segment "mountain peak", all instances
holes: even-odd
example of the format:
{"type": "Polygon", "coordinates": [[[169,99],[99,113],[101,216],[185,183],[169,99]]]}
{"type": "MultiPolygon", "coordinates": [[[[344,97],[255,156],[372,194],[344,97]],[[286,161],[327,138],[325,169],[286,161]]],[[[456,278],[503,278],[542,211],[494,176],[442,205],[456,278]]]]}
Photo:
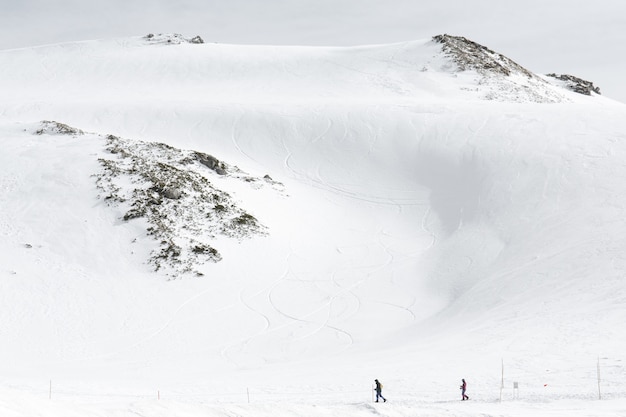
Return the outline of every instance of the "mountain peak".
{"type": "Polygon", "coordinates": [[[450,56],[462,71],[469,70],[474,70],[484,75],[490,73],[494,73],[509,76],[515,73],[523,75],[529,78],[535,77],[534,74],[507,57],[488,48],[464,37],[444,34],[435,36],[434,35],[433,40],[442,44],[443,51],[450,56]]]}
{"type": "Polygon", "coordinates": [[[463,37],[444,34],[432,37],[434,42],[441,44],[443,55],[455,65],[457,72],[474,72],[479,76],[474,82],[478,85],[483,99],[510,102],[529,102],[548,103],[567,102],[572,100],[565,90],[572,90],[557,83],[553,83],[542,77],[535,74],[509,58],[480,44],[463,37]]]}

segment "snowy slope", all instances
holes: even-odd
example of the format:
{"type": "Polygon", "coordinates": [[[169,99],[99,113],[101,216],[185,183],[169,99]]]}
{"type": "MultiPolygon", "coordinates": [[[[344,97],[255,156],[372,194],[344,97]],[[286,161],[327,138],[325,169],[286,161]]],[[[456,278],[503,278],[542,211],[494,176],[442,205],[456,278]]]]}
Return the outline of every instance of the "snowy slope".
{"type": "Polygon", "coordinates": [[[260,47],[187,43],[165,36],[85,42],[0,52],[0,235],[0,313],[2,397],[17,397],[0,403],[9,415],[27,415],[46,408],[48,415],[106,415],[107,406],[123,415],[259,415],[372,414],[370,383],[376,376],[385,383],[390,415],[535,415],[538,409],[547,415],[613,415],[625,407],[623,392],[625,295],[624,187],[626,172],[626,106],[597,96],[580,96],[518,69],[509,75],[460,66],[435,40],[352,48],[260,47]],[[220,252],[219,261],[195,263],[193,270],[155,268],[151,258],[168,239],[182,248],[211,247],[220,252]],[[147,216],[127,216],[137,191],[151,190],[174,237],[150,234],[155,220],[147,216]],[[154,172],[185,172],[210,189],[182,185],[182,199],[163,199],[154,172]],[[245,235],[224,233],[224,206],[258,219],[259,232],[245,235]],[[472,410],[452,403],[461,377],[471,381],[472,410]],[[499,405],[502,367],[506,376],[504,400],[513,399],[512,382],[519,382],[523,405],[499,405]],[[214,156],[225,165],[226,176],[188,158],[199,153],[214,156]],[[64,403],[29,403],[31,398],[47,398],[46,383],[53,378],[64,403]],[[106,189],[100,185],[107,166],[120,170],[106,189]],[[597,363],[602,365],[604,402],[598,402],[597,363]],[[153,403],[156,390],[167,392],[171,402],[153,403]],[[53,120],[81,130],[64,131],[41,120],[53,120]],[[149,176],[136,173],[144,166],[156,167],[149,176]],[[561,399],[576,399],[578,406],[564,405],[561,399]],[[191,197],[220,195],[220,201],[191,197]],[[258,405],[246,406],[250,392],[258,405]],[[111,135],[120,141],[112,153],[111,135]]]}

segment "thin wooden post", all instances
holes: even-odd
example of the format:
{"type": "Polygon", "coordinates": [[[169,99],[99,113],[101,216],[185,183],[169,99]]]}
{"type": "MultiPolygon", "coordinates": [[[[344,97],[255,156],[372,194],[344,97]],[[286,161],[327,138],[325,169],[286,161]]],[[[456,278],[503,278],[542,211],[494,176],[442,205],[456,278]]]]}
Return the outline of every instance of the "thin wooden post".
{"type": "Polygon", "coordinates": [[[503,357],[501,360],[501,382],[500,393],[500,397],[499,401],[502,402],[503,391],[504,387],[504,370],[503,357]]]}
{"type": "Polygon", "coordinates": [[[49,398],[51,401],[52,397],[52,380],[50,380],[49,383],[49,398]]]}
{"type": "Polygon", "coordinates": [[[598,392],[598,399],[600,400],[602,399],[601,394],[601,379],[600,362],[600,358],[598,355],[597,368],[597,374],[598,392]]]}
{"type": "Polygon", "coordinates": [[[250,395],[249,388],[245,389],[247,390],[247,399],[249,405],[250,403],[250,395]]]}

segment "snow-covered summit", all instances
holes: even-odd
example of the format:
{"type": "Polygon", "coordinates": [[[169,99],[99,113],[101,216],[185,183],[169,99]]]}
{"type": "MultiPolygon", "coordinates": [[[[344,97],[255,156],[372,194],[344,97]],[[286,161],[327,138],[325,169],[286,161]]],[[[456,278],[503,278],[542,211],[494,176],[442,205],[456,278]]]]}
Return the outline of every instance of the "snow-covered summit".
{"type": "MultiPolygon", "coordinates": [[[[45,107],[50,100],[79,103],[97,95],[109,102],[119,101],[118,97],[145,99],[154,104],[162,99],[222,103],[268,103],[289,101],[293,103],[361,103],[402,102],[413,103],[449,100],[494,100],[504,102],[557,102],[582,100],[560,85],[553,85],[501,55],[464,38],[444,35],[428,39],[395,44],[337,48],[323,47],[246,46],[196,42],[179,35],[160,34],[131,38],[74,43],[6,51],[0,51],[0,87],[12,100],[13,85],[21,85],[20,96],[45,107]]],[[[68,112],[53,117],[43,110],[37,120],[50,119],[67,122],[68,112]]]]}
{"type": "MultiPolygon", "coordinates": [[[[558,84],[556,89],[542,76],[537,75],[507,57],[473,41],[463,37],[444,34],[435,36],[433,40],[441,45],[444,55],[453,61],[458,71],[473,71],[479,74],[476,81],[483,91],[482,97],[492,100],[524,102],[554,102],[571,101],[569,95],[563,93],[561,88],[564,87],[572,91],[589,95],[589,90],[599,94],[599,88],[573,88],[572,84],[558,84]]],[[[576,78],[576,85],[594,86],[592,83],[576,78]]],[[[569,80],[573,81],[574,77],[570,76],[569,80]]]]}

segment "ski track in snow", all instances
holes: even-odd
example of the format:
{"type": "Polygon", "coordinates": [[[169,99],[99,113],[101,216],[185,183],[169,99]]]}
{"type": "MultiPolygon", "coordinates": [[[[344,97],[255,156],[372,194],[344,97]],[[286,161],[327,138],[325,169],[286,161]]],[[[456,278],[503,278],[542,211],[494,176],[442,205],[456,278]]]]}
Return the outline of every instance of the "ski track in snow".
{"type": "MultiPolygon", "coordinates": [[[[312,307],[306,314],[295,316],[284,311],[280,306],[282,301],[276,293],[277,288],[285,281],[294,279],[297,274],[289,268],[282,277],[274,282],[269,289],[261,291],[247,298],[251,299],[259,296],[267,291],[268,303],[274,311],[287,320],[284,324],[274,325],[268,315],[250,305],[241,296],[241,301],[246,307],[262,317],[266,324],[266,328],[238,343],[223,349],[223,355],[230,358],[232,350],[242,351],[260,337],[265,337],[269,334],[278,332],[300,322],[307,326],[314,326],[309,332],[298,336],[295,340],[313,338],[326,328],[348,337],[348,342],[342,350],[346,349],[353,344],[354,337],[348,332],[336,326],[331,325],[333,306],[346,295],[355,299],[359,307],[352,314],[357,314],[363,303],[354,291],[372,276],[390,266],[395,261],[391,250],[384,243],[381,235],[379,239],[379,245],[389,258],[383,263],[374,267],[368,266],[361,268],[361,279],[346,286],[340,285],[337,279],[340,271],[331,272],[329,277],[321,277],[316,285],[322,293],[327,291],[319,285],[329,280],[340,290],[332,293],[327,293],[327,300],[316,307],[312,307]],[[327,310],[324,321],[310,319],[327,310]]],[[[324,178],[320,171],[322,164],[316,164],[315,176],[302,174],[292,163],[293,155],[283,136],[280,143],[284,153],[283,159],[285,168],[299,179],[308,183],[316,184],[319,188],[354,199],[360,200],[366,203],[387,204],[383,199],[374,198],[369,195],[352,192],[347,188],[331,185],[324,178]]],[[[238,129],[246,114],[242,113],[233,124],[231,138],[237,152],[254,162],[258,162],[251,157],[251,153],[242,146],[238,129]]],[[[327,118],[323,132],[307,140],[305,147],[316,144],[328,136],[336,126],[332,119],[327,118]]],[[[377,142],[377,134],[371,125],[367,125],[369,142],[368,149],[369,154],[373,153],[377,142]]],[[[410,317],[410,321],[414,321],[416,317],[409,307],[392,303],[382,303],[407,313],[410,317]]],[[[349,135],[347,125],[343,122],[338,142],[345,142],[349,135]]],[[[395,202],[398,211],[402,212],[403,203],[395,202]]],[[[410,305],[416,303],[414,298],[410,305]]]]}
{"type": "MultiPolygon", "coordinates": [[[[243,296],[245,289],[240,292],[239,298],[240,302],[245,308],[261,318],[265,324],[263,329],[257,331],[252,335],[246,337],[242,340],[230,344],[221,349],[221,355],[232,363],[238,366],[241,364],[231,357],[233,356],[230,352],[236,349],[239,350],[243,350],[257,338],[267,334],[273,330],[272,322],[269,316],[258,308],[254,308],[249,302],[259,297],[270,300],[270,304],[271,306],[270,294],[272,288],[276,286],[279,282],[283,281],[288,273],[288,268],[284,273],[268,286],[262,288],[251,295],[243,296]]],[[[287,258],[286,264],[288,264],[288,256],[287,258]]]]}

